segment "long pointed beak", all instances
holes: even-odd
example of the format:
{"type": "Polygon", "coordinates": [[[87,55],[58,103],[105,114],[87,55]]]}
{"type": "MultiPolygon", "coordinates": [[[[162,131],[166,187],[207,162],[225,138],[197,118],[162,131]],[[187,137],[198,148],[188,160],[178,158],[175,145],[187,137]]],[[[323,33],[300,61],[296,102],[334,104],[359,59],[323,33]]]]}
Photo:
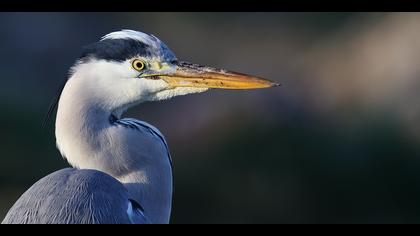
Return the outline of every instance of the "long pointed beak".
{"type": "Polygon", "coordinates": [[[264,79],[257,77],[234,72],[227,71],[185,62],[178,62],[176,72],[164,75],[160,75],[159,77],[168,83],[172,87],[186,87],[207,88],[230,89],[258,89],[279,86],[280,84],[264,79]]]}

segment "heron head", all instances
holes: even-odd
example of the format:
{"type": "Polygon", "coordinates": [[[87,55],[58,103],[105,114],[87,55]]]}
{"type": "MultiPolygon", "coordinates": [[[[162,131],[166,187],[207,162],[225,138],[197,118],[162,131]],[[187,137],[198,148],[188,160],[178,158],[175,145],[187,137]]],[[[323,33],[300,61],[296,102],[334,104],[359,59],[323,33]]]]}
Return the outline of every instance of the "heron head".
{"type": "Polygon", "coordinates": [[[83,86],[92,88],[90,94],[108,102],[108,106],[115,108],[127,106],[145,101],[151,101],[167,99],[175,96],[206,91],[211,88],[224,89],[255,89],[272,87],[279,85],[270,81],[257,77],[195,64],[179,61],[172,51],[161,41],[155,36],[131,30],[123,30],[105,35],[101,40],[86,47],[84,52],[72,70],[72,77],[90,80],[83,86]]]}

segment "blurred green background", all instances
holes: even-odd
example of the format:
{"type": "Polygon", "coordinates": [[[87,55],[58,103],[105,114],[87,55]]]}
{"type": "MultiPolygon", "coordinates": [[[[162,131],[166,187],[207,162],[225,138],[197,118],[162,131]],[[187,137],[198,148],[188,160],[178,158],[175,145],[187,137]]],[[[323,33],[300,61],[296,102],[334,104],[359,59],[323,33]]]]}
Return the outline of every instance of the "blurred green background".
{"type": "Polygon", "coordinates": [[[282,87],[264,90],[246,91],[211,91],[206,93],[181,97],[157,103],[146,103],[129,111],[126,115],[147,121],[159,128],[168,140],[174,162],[175,187],[172,223],[418,223],[420,219],[420,89],[420,13],[0,13],[0,91],[1,125],[0,146],[0,220],[22,193],[36,181],[54,171],[68,166],[55,147],[54,120],[43,130],[43,118],[54,95],[83,46],[112,31],[128,28],[154,34],[161,39],[183,60],[256,75],[280,82],[282,87]]]}

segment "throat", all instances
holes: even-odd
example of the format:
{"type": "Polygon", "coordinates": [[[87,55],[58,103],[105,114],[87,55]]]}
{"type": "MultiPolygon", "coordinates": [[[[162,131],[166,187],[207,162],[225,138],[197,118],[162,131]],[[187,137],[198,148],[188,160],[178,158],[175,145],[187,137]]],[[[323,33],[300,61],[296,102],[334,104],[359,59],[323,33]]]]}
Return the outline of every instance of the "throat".
{"type": "Polygon", "coordinates": [[[81,169],[93,169],[104,172],[112,176],[124,184],[131,197],[144,207],[146,216],[154,223],[168,223],[171,211],[172,197],[172,171],[168,157],[168,153],[163,144],[143,127],[144,131],[118,125],[121,114],[110,109],[106,109],[86,92],[79,95],[71,85],[66,85],[59,101],[56,120],[56,142],[59,149],[62,154],[72,166],[81,169]]]}

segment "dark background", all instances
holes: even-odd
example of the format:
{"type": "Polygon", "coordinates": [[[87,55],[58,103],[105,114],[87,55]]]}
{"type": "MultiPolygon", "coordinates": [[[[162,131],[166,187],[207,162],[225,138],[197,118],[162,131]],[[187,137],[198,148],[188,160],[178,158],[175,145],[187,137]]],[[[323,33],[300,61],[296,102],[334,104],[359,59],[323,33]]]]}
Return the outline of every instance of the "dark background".
{"type": "Polygon", "coordinates": [[[282,87],[264,90],[246,91],[213,90],[206,93],[181,97],[157,103],[146,103],[129,111],[127,115],[144,120],[156,126],[165,134],[174,160],[175,190],[172,223],[418,223],[420,219],[420,107],[419,103],[420,75],[420,14],[416,13],[0,13],[0,125],[0,220],[22,193],[36,181],[54,171],[68,166],[55,147],[54,120],[43,130],[43,118],[54,95],[83,46],[112,31],[128,28],[154,34],[167,44],[177,55],[179,59],[256,75],[280,82],[282,87]]]}

